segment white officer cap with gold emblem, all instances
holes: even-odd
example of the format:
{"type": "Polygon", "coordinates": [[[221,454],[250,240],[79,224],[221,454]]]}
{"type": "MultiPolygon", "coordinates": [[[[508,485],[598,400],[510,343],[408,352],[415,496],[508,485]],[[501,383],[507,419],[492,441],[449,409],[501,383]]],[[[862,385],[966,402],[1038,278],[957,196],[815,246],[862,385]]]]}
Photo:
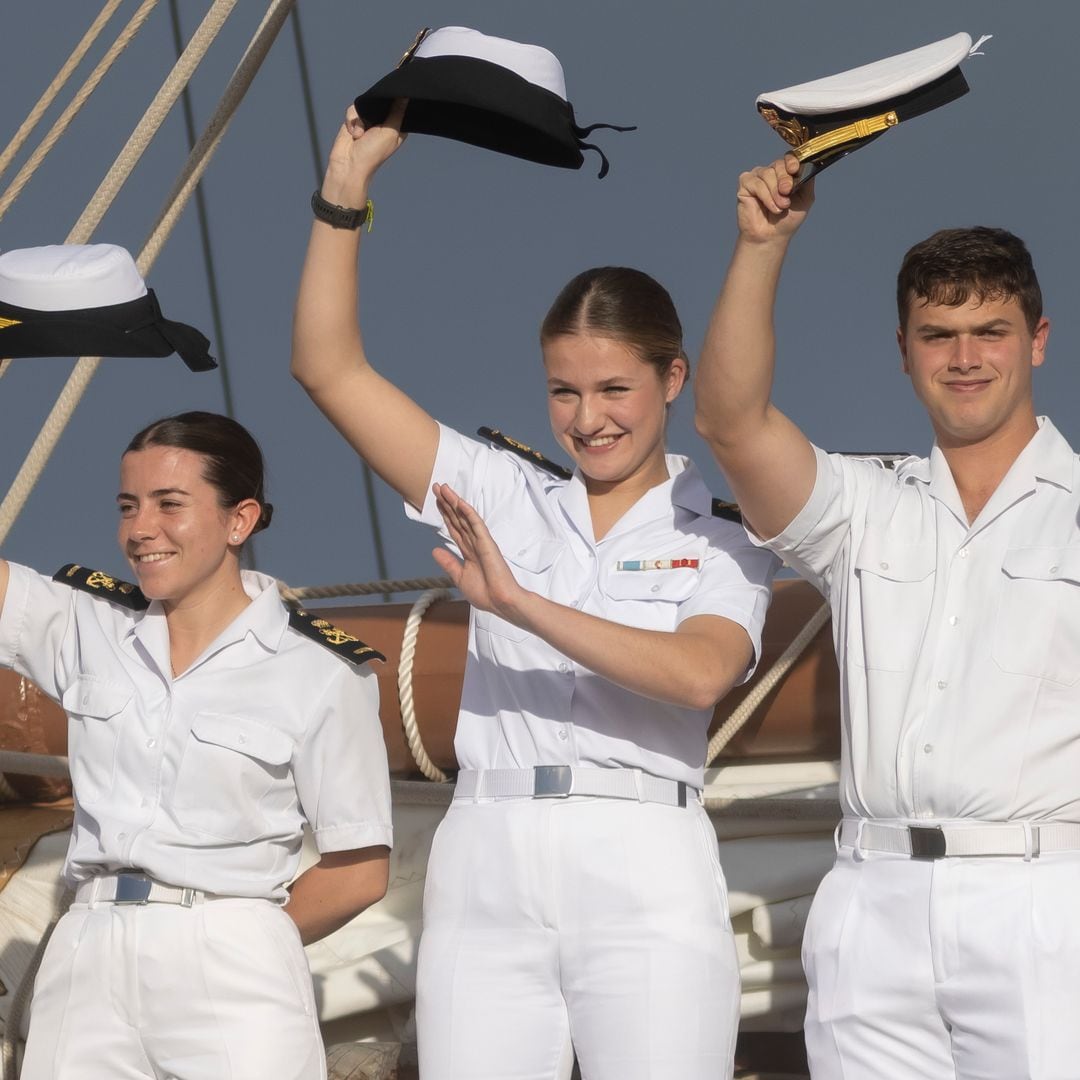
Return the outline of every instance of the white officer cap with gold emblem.
{"type": "Polygon", "coordinates": [[[989,35],[980,38],[974,45],[968,33],[959,33],[923,47],[827,77],[759,95],[756,104],[761,115],[788,143],[803,165],[796,183],[801,183],[898,124],[949,103],[968,92],[969,87],[960,67],[961,62],[978,51],[989,35]]]}

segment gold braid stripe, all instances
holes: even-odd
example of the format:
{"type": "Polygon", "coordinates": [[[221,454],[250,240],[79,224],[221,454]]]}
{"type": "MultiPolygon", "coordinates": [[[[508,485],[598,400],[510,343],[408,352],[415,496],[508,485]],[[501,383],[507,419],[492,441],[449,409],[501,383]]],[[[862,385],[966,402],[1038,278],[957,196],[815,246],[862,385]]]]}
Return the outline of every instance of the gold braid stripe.
{"type": "Polygon", "coordinates": [[[899,118],[895,112],[891,111],[880,115],[861,119],[849,125],[822,134],[794,148],[793,152],[799,161],[804,161],[823,152],[878,133],[898,124],[899,118]]]}

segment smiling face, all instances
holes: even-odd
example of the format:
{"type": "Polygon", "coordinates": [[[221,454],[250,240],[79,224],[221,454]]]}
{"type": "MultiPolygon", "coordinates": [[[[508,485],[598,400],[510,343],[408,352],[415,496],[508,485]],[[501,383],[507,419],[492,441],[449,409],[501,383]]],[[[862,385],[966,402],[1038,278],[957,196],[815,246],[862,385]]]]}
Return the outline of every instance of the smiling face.
{"type": "Polygon", "coordinates": [[[554,436],[582,470],[589,492],[598,493],[627,485],[644,490],[667,479],[664,442],[667,408],[681,390],[686,376],[686,362],[676,357],[663,375],[656,366],[642,361],[632,349],[613,338],[584,333],[560,334],[544,342],[543,351],[549,394],[549,414],[554,436]]]}
{"type": "Polygon", "coordinates": [[[1050,322],[1041,317],[1032,331],[1017,298],[980,300],[974,295],[966,302],[955,307],[912,300],[905,326],[896,332],[905,371],[911,378],[916,393],[928,411],[939,444],[945,449],[1001,438],[1015,438],[1022,446],[1036,430],[1032,397],[1032,370],[1043,363],[1050,322]]]}
{"type": "MultiPolygon", "coordinates": [[[[239,568],[237,553],[254,522],[251,508],[243,503],[229,509],[221,507],[219,492],[203,475],[204,458],[193,451],[153,444],[145,449],[127,452],[121,460],[118,540],[146,597],[165,601],[167,609],[214,593],[218,588],[235,584],[239,568]]],[[[257,518],[258,504],[248,500],[254,507],[257,518]]]]}

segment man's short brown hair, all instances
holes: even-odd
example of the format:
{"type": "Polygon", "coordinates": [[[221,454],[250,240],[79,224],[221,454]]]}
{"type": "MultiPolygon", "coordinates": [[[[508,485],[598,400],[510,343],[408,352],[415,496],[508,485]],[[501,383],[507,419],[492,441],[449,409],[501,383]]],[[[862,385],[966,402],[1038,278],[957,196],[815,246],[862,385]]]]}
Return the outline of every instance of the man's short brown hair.
{"type": "Polygon", "coordinates": [[[1022,240],[1006,230],[982,226],[940,230],[910,249],[904,257],[897,279],[897,304],[901,329],[906,327],[912,299],[938,305],[960,306],[974,296],[978,301],[1017,299],[1024,314],[1029,331],[1034,331],[1042,315],[1042,296],[1029,251],[1022,240]]]}

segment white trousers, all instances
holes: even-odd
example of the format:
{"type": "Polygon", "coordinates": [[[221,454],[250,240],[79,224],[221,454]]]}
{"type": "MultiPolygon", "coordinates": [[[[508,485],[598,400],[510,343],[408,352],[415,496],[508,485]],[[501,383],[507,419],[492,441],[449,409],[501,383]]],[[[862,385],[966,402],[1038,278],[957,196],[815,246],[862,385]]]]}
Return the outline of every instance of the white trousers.
{"type": "Polygon", "coordinates": [[[810,987],[805,1038],[815,1080],[1078,1080],[1080,1065],[1080,854],[1050,854],[1026,862],[1020,858],[951,858],[930,862],[843,848],[815,897],[804,936],[803,959],[810,987]]]}
{"type": "Polygon", "coordinates": [[[585,1080],[724,1080],[731,1077],[740,1003],[739,976],[715,834],[700,804],[682,808],[601,798],[456,801],[437,831],[428,867],[417,986],[417,1030],[421,1080],[558,1080],[569,1076],[575,1051],[585,1080]]]}
{"type": "Polygon", "coordinates": [[[265,900],[221,899],[197,904],[189,909],[161,903],[143,905],[77,904],[61,919],[49,943],[35,986],[22,1080],[326,1080],[325,1056],[318,1026],[310,973],[296,926],[278,905],[265,900]]]}

